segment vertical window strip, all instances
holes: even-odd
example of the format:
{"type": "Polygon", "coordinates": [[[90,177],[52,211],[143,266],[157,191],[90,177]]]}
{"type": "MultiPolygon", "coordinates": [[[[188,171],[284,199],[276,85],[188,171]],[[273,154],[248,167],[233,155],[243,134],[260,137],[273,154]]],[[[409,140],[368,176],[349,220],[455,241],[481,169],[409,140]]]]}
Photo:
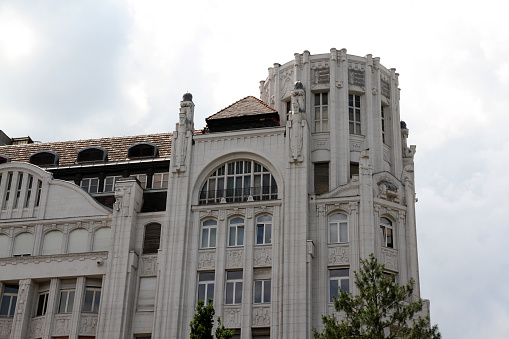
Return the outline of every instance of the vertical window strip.
{"type": "Polygon", "coordinates": [[[349,133],[352,134],[361,135],[361,107],[360,96],[358,95],[349,94],[349,133]]]}
{"type": "Polygon", "coordinates": [[[28,180],[27,192],[26,195],[24,207],[26,208],[29,207],[31,195],[32,193],[33,180],[33,176],[31,175],[29,175],[28,180]]]}
{"type": "Polygon", "coordinates": [[[40,180],[38,180],[37,193],[37,195],[35,205],[37,208],[40,204],[41,195],[42,189],[42,181],[40,180]]]}
{"type": "Polygon", "coordinates": [[[382,140],[384,144],[386,143],[385,134],[385,107],[383,106],[381,106],[381,124],[382,140]]]}
{"type": "Polygon", "coordinates": [[[13,172],[8,172],[6,181],[7,180],[4,198],[3,197],[2,209],[7,209],[7,207],[9,200],[11,192],[11,188],[12,182],[13,172]]]}
{"type": "Polygon", "coordinates": [[[329,132],[328,119],[328,92],[323,93],[315,93],[315,100],[314,104],[315,112],[315,133],[324,132],[329,132]]]}
{"type": "Polygon", "coordinates": [[[14,204],[13,208],[15,209],[18,208],[18,203],[21,193],[22,186],[23,182],[23,173],[19,172],[21,173],[18,173],[18,177],[16,193],[14,204]]]}

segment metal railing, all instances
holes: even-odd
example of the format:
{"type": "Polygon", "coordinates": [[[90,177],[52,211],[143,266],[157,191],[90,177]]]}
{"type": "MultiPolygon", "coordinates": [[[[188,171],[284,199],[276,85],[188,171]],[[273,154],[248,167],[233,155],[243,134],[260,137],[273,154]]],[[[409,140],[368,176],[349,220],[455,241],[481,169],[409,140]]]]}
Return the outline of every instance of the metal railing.
{"type": "Polygon", "coordinates": [[[229,203],[238,202],[256,201],[269,200],[273,200],[277,199],[277,186],[273,185],[272,186],[250,187],[245,188],[210,190],[204,190],[200,192],[199,205],[208,204],[229,203]]]}

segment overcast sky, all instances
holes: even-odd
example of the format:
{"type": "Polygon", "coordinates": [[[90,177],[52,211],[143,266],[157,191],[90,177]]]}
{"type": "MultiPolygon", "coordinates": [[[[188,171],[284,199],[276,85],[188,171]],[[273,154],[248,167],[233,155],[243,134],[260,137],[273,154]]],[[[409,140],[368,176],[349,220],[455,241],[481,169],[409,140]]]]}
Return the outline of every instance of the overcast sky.
{"type": "Polygon", "coordinates": [[[174,131],[182,94],[188,91],[194,95],[196,128],[204,127],[204,118],[248,95],[259,96],[258,82],[266,78],[268,68],[277,62],[282,64],[293,59],[293,54],[308,50],[313,54],[327,53],[332,48],[346,48],[349,54],[380,56],[382,65],[400,72],[401,116],[410,130],[409,143],[416,144],[417,219],[422,297],[430,299],[432,322],[438,324],[445,338],[509,338],[509,192],[509,31],[503,1],[290,1],[113,1],[0,0],[0,129],[11,137],[28,136],[44,142],[174,131]]]}

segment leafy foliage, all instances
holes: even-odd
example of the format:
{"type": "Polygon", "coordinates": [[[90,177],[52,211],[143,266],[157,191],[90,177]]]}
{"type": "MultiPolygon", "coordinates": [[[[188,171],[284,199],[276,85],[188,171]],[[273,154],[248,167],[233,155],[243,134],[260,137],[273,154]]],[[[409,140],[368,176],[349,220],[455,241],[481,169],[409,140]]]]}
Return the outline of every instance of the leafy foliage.
{"type": "MultiPolygon", "coordinates": [[[[196,308],[196,312],[193,319],[190,324],[191,330],[190,339],[213,339],[212,331],[213,327],[215,310],[212,304],[212,299],[208,299],[208,304],[204,307],[204,301],[199,301],[196,308]]],[[[230,339],[233,335],[233,331],[226,328],[224,326],[221,322],[220,317],[218,317],[218,326],[215,332],[216,339],[230,339]]]]}
{"type": "Polygon", "coordinates": [[[385,266],[379,263],[372,253],[369,258],[361,261],[361,271],[355,273],[355,284],[359,290],[359,295],[353,295],[347,292],[341,291],[339,297],[334,299],[334,306],[336,311],[343,311],[345,317],[340,323],[334,315],[328,316],[322,316],[322,322],[325,326],[322,332],[313,331],[315,339],[348,338],[368,338],[372,339],[393,338],[424,339],[440,339],[441,335],[437,326],[430,327],[429,317],[413,319],[415,315],[423,309],[422,299],[412,302],[408,302],[413,292],[414,286],[413,278],[407,285],[399,285],[395,280],[394,275],[387,275],[384,271],[385,266]]]}

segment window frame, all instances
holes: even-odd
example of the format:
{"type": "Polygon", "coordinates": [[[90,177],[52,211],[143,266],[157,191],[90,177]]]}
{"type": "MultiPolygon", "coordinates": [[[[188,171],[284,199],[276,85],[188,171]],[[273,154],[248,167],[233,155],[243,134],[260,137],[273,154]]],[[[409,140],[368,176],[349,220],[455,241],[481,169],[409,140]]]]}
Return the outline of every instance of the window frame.
{"type": "Polygon", "coordinates": [[[0,318],[13,318],[14,316],[17,304],[17,300],[19,291],[19,287],[18,285],[14,285],[4,284],[2,292],[0,302],[0,318]],[[5,304],[3,299],[9,298],[7,309],[5,315],[1,314],[2,308],[5,304]],[[7,289],[11,289],[16,291],[7,291],[7,289]]]}
{"type": "Polygon", "coordinates": [[[268,245],[272,244],[272,231],[273,219],[271,215],[261,215],[263,216],[258,216],[256,219],[256,234],[255,241],[256,245],[268,245]],[[271,219],[269,220],[260,220],[267,217],[271,219]],[[261,237],[261,242],[260,239],[260,232],[262,232],[261,237]]]}
{"type": "Polygon", "coordinates": [[[335,212],[337,213],[330,214],[328,218],[328,244],[340,244],[349,242],[349,235],[348,216],[346,213],[340,212],[335,212]],[[346,233],[346,239],[342,239],[341,233],[342,225],[346,226],[345,227],[346,233]],[[332,235],[332,231],[334,227],[336,231],[337,240],[333,242],[332,235]],[[344,216],[344,220],[332,220],[336,216],[344,216]]]}
{"type": "Polygon", "coordinates": [[[350,292],[350,269],[346,267],[338,267],[336,268],[331,268],[328,270],[329,278],[329,302],[333,302],[334,301],[334,297],[338,297],[339,295],[339,288],[343,291],[342,287],[343,283],[345,280],[348,287],[348,291],[345,292],[351,293],[350,292]],[[332,284],[333,280],[337,282],[337,287],[335,291],[335,293],[333,293],[333,288],[334,288],[332,284]],[[337,272],[338,276],[332,276],[332,272],[337,272]],[[342,273],[346,272],[346,276],[342,273]]]}
{"type": "Polygon", "coordinates": [[[132,145],[128,148],[127,157],[127,158],[132,159],[152,158],[157,157],[158,151],[158,147],[156,144],[148,142],[140,142],[142,143],[137,143],[132,145]],[[145,155],[142,154],[144,149],[150,149],[148,148],[152,148],[152,153],[149,155],[145,154],[145,155]],[[140,155],[134,155],[134,156],[131,154],[133,150],[137,150],[141,148],[140,155]]]}
{"type": "Polygon", "coordinates": [[[47,291],[39,292],[38,295],[37,302],[35,310],[35,316],[42,316],[46,315],[47,311],[47,307],[49,296],[49,290],[45,290],[47,291]]]}
{"type": "Polygon", "coordinates": [[[217,229],[218,225],[217,220],[213,219],[206,219],[201,222],[201,229],[200,248],[203,249],[216,248],[217,244],[217,229]],[[212,244],[212,237],[213,239],[213,247],[212,244]],[[206,236],[206,241],[204,244],[205,238],[206,236]],[[206,226],[206,223],[210,223],[208,224],[206,226]]]}
{"type": "Polygon", "coordinates": [[[121,175],[117,175],[119,176],[106,176],[104,179],[103,191],[104,193],[113,192],[115,191],[115,185],[117,181],[123,178],[121,175]],[[108,189],[108,187],[111,187],[111,189],[108,189]],[[108,181],[111,181],[109,184],[108,181]]]}
{"type": "Polygon", "coordinates": [[[228,247],[240,247],[244,246],[245,230],[245,219],[241,217],[234,217],[229,220],[228,225],[228,247]],[[242,234],[240,237],[240,230],[242,230],[242,234]],[[232,235],[232,230],[234,233],[233,238],[232,235]],[[242,220],[241,222],[239,221],[242,220]]]}
{"type": "Polygon", "coordinates": [[[349,135],[362,135],[362,106],[361,95],[353,94],[349,93],[348,103],[349,119],[349,135]]]}
{"type": "Polygon", "coordinates": [[[271,279],[255,279],[253,285],[254,290],[253,293],[253,303],[256,304],[260,304],[271,303],[271,279]],[[258,287],[260,290],[260,294],[259,292],[260,298],[258,302],[257,300],[257,291],[258,287]],[[266,300],[266,296],[265,291],[268,290],[268,300],[266,300]]]}
{"type": "Polygon", "coordinates": [[[101,287],[91,286],[86,286],[85,291],[84,289],[83,303],[81,312],[86,313],[97,313],[99,312],[101,297],[101,287]],[[86,305],[87,293],[89,292],[93,293],[92,294],[92,300],[90,304],[90,309],[85,309],[86,305]],[[98,300],[97,302],[95,301],[98,300]]]}
{"type": "Polygon", "coordinates": [[[199,272],[198,275],[197,297],[197,301],[201,301],[200,300],[204,301],[204,305],[208,305],[208,299],[214,299],[215,279],[215,272],[199,272]],[[200,298],[200,286],[204,286],[203,289],[203,299],[200,298]],[[212,296],[209,295],[210,290],[212,292],[212,296]],[[209,277],[210,274],[212,274],[212,278],[209,277]],[[203,281],[202,279],[203,276],[203,281]]]}
{"type": "Polygon", "coordinates": [[[99,192],[99,185],[100,179],[97,177],[94,177],[90,178],[83,178],[80,183],[80,188],[84,190],[86,192],[90,194],[100,193],[99,192]],[[95,191],[93,191],[92,192],[91,187],[95,187],[95,191]],[[92,185],[93,182],[96,182],[96,185],[92,185]]]}
{"type": "Polygon", "coordinates": [[[77,152],[76,162],[79,163],[86,163],[101,162],[105,162],[107,159],[107,150],[102,147],[98,146],[90,146],[83,148],[77,152]],[[88,152],[101,151],[102,153],[102,157],[98,158],[88,159],[80,159],[84,156],[81,154],[87,154],[87,150],[88,152]]]}
{"type": "Polygon", "coordinates": [[[380,217],[380,229],[381,243],[382,247],[391,248],[395,249],[394,238],[394,226],[392,220],[386,217],[380,217]],[[384,220],[388,220],[385,223],[384,220]]]}
{"type": "Polygon", "coordinates": [[[152,177],[152,184],[151,188],[154,189],[166,189],[168,188],[169,178],[169,172],[163,172],[159,173],[154,173],[152,177]]]}
{"type": "Polygon", "coordinates": [[[59,297],[59,301],[57,313],[60,314],[72,313],[74,306],[75,297],[76,293],[76,289],[68,288],[70,289],[61,289],[60,292],[59,297]],[[62,300],[64,292],[66,294],[65,299],[65,303],[64,310],[62,310],[62,300]]]}
{"type": "MultiPolygon", "coordinates": [[[[144,229],[142,253],[143,255],[148,254],[157,254],[161,246],[161,235],[162,227],[161,223],[153,222],[146,225],[145,225],[144,229]],[[150,226],[158,226],[159,230],[159,231],[156,237],[155,233],[151,236],[155,238],[153,239],[148,239],[147,236],[147,228],[150,226]],[[157,236],[159,239],[157,249],[151,246],[146,246],[152,241],[156,242],[154,241],[157,236]]],[[[155,228],[150,232],[156,232],[155,228]]]]}
{"type": "Polygon", "coordinates": [[[330,132],[329,123],[329,109],[328,111],[329,103],[329,92],[318,92],[314,94],[314,104],[313,102],[314,110],[314,127],[315,133],[330,132]],[[326,118],[324,118],[324,113],[326,113],[326,118]],[[325,98],[325,104],[324,101],[324,96],[325,98]],[[318,99],[318,104],[316,103],[318,99]]]}
{"type": "Polygon", "coordinates": [[[39,151],[32,153],[29,157],[29,163],[33,164],[40,167],[41,166],[53,166],[58,165],[59,160],[59,156],[56,152],[49,150],[39,150],[39,151]],[[47,163],[41,162],[36,161],[38,156],[42,156],[44,154],[53,155],[53,159],[52,162],[47,163]]]}
{"type": "Polygon", "coordinates": [[[226,271],[225,292],[225,305],[237,305],[242,304],[243,282],[243,270],[236,270],[232,271],[226,271]],[[241,276],[240,278],[237,276],[240,271],[241,276]],[[232,286],[230,291],[229,286],[232,286]]]}

